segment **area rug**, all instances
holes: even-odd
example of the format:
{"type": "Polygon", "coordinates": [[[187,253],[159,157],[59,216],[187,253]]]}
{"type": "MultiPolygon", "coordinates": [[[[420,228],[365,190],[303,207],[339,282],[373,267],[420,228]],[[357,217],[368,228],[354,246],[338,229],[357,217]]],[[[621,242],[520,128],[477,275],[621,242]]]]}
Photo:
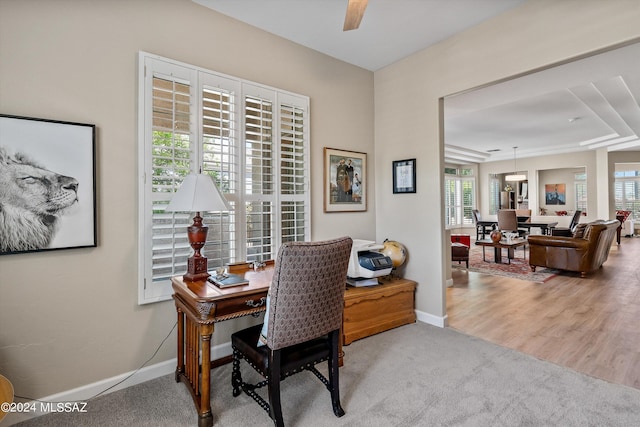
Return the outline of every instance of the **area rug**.
{"type": "MultiPolygon", "coordinates": [[[[515,257],[511,260],[511,264],[507,263],[507,250],[503,249],[502,263],[498,264],[494,262],[494,250],[490,247],[485,247],[485,260],[483,260],[483,248],[472,243],[470,248],[469,267],[467,270],[486,274],[514,278],[540,283],[544,283],[558,274],[559,270],[540,267],[537,268],[535,273],[531,271],[528,261],[528,247],[525,251],[520,247],[515,250],[515,257]]],[[[466,269],[465,263],[454,261],[451,267],[459,269],[466,269]]]]}

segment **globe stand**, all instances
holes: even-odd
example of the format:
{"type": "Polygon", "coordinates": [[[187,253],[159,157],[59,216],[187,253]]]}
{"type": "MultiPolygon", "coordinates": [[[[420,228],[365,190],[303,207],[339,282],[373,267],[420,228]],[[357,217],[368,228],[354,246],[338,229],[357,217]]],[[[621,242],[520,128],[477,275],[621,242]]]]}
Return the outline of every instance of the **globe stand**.
{"type": "Polygon", "coordinates": [[[400,270],[406,263],[408,257],[407,255],[407,251],[404,245],[396,241],[385,239],[383,243],[383,248],[380,252],[391,259],[393,267],[389,275],[390,278],[397,278],[401,279],[402,277],[400,270]]]}

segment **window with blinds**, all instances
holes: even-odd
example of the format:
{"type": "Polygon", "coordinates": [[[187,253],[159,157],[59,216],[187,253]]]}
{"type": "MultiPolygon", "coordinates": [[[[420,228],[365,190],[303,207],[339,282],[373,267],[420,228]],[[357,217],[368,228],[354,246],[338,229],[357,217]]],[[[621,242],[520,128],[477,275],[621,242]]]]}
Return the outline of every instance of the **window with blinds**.
{"type": "Polygon", "coordinates": [[[489,215],[497,215],[497,213],[500,208],[500,202],[501,184],[500,180],[496,174],[491,174],[489,181],[489,215]]]}
{"type": "Polygon", "coordinates": [[[308,241],[310,234],[309,153],[309,99],[305,97],[142,52],[139,60],[140,74],[139,97],[139,158],[141,171],[139,213],[140,234],[139,255],[140,272],[139,303],[146,303],[169,299],[171,294],[170,277],[185,273],[187,259],[193,253],[186,236],[186,228],[192,223],[193,212],[165,212],[165,207],[188,174],[202,172],[212,177],[233,208],[230,212],[201,212],[209,231],[203,253],[208,259],[209,269],[240,261],[263,261],[274,258],[282,241],[308,241]]]}
{"type": "Polygon", "coordinates": [[[631,217],[636,219],[640,218],[640,171],[636,170],[628,170],[624,171],[616,171],[614,187],[615,207],[616,210],[627,210],[632,212],[631,217]]]}
{"type": "Polygon", "coordinates": [[[580,210],[584,215],[587,211],[587,183],[586,181],[587,177],[586,173],[576,173],[574,177],[575,181],[574,183],[575,193],[575,202],[576,210],[580,210]]]}
{"type": "Polygon", "coordinates": [[[464,226],[473,225],[473,216],[472,212],[475,207],[475,178],[471,176],[473,170],[467,169],[455,170],[461,176],[445,175],[444,183],[445,187],[444,191],[445,205],[445,222],[447,226],[464,226]]]}

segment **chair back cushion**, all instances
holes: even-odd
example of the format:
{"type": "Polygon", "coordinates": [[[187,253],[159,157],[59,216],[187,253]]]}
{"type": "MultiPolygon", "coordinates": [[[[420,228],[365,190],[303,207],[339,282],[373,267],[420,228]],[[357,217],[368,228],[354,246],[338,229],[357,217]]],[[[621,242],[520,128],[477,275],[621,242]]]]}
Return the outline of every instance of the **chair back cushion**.
{"type": "Polygon", "coordinates": [[[497,212],[498,225],[498,229],[502,231],[510,231],[514,232],[518,230],[518,222],[517,218],[516,211],[512,209],[502,209],[497,212]]]}
{"type": "Polygon", "coordinates": [[[341,327],[348,265],[353,240],[347,236],[338,239],[316,242],[290,242],[282,245],[277,256],[273,280],[269,292],[269,301],[267,325],[267,344],[273,351],[317,338],[341,327]]]}
{"type": "Polygon", "coordinates": [[[575,227],[578,225],[582,211],[580,210],[576,210],[574,214],[570,223],[569,228],[572,231],[574,231],[575,227]]]}

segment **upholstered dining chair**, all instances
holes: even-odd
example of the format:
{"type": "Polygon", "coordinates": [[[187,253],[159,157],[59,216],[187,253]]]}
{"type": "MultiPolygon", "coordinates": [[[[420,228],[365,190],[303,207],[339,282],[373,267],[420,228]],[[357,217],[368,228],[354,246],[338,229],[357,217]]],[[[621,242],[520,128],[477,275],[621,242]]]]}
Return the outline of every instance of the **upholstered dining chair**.
{"type": "Polygon", "coordinates": [[[556,227],[551,230],[553,236],[560,236],[571,237],[573,234],[577,225],[578,225],[582,211],[577,209],[574,214],[568,227],[556,227]]]}
{"type": "Polygon", "coordinates": [[[527,231],[518,228],[518,221],[516,211],[512,209],[501,209],[497,211],[498,229],[503,232],[509,232],[518,233],[519,237],[523,237],[527,235],[527,231]]]}
{"type": "Polygon", "coordinates": [[[310,371],[321,380],[330,392],[334,414],[340,418],[345,412],[341,406],[339,392],[338,348],[344,305],[344,294],[352,240],[349,236],[336,239],[317,242],[291,242],[281,245],[276,261],[273,280],[269,290],[264,324],[254,326],[232,334],[231,340],[233,351],[232,385],[234,398],[244,392],[255,400],[269,415],[277,426],[283,426],[280,391],[281,381],[293,374],[306,370],[310,371]],[[242,379],[240,364],[242,358],[265,379],[257,384],[249,384],[242,379]],[[317,370],[315,365],[328,360],[328,379],[317,370]],[[266,386],[268,399],[264,398],[255,391],[266,386]]]}
{"type": "Polygon", "coordinates": [[[487,221],[482,221],[480,212],[476,209],[472,209],[473,218],[476,228],[476,240],[480,240],[481,235],[483,240],[486,234],[490,234],[494,230],[496,226],[495,222],[487,221]]]}

